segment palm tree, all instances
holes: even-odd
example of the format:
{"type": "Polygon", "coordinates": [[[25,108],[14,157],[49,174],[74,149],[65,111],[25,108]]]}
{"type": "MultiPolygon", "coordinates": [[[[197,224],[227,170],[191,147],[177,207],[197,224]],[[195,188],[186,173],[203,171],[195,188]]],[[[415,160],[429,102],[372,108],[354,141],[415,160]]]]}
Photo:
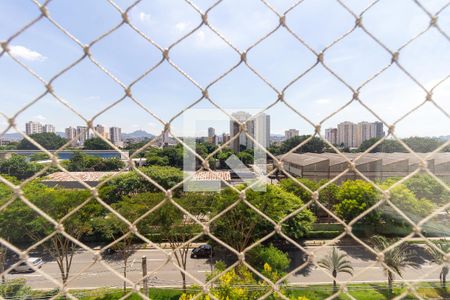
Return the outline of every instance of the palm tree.
{"type": "MultiPolygon", "coordinates": [[[[409,249],[409,245],[403,243],[385,252],[384,253],[384,263],[383,267],[388,279],[388,291],[390,296],[392,293],[392,287],[394,279],[395,273],[402,278],[402,273],[404,268],[408,267],[412,267],[416,268],[420,266],[414,259],[416,255],[415,251],[409,249]]],[[[372,240],[373,246],[376,251],[380,252],[389,247],[396,240],[389,240],[382,236],[375,236],[370,240],[372,240]]]]}
{"type": "Polygon", "coordinates": [[[325,257],[318,261],[318,265],[323,268],[329,270],[333,278],[333,290],[335,291],[337,290],[336,283],[336,278],[339,273],[345,273],[353,275],[353,266],[352,268],[351,263],[347,258],[347,254],[343,253],[339,253],[339,252],[334,246],[331,251],[325,257]]]}
{"type": "Polygon", "coordinates": [[[446,254],[450,252],[450,241],[443,239],[439,240],[432,243],[436,246],[434,247],[428,246],[428,252],[432,257],[432,261],[439,265],[443,265],[440,274],[440,280],[441,284],[444,289],[446,288],[446,278],[449,272],[449,267],[445,260],[444,261],[444,256],[441,252],[445,253],[446,254]],[[436,250],[437,247],[440,251],[436,250]]]}

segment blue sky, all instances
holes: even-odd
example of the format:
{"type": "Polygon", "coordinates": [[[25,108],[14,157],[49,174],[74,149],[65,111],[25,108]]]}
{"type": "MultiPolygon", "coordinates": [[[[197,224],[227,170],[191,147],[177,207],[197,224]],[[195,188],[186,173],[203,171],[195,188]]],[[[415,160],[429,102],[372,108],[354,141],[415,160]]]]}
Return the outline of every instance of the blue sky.
{"type": "MultiPolygon", "coordinates": [[[[13,54],[47,80],[82,56],[82,49],[47,20],[43,19],[9,43],[13,54]]],[[[206,86],[237,63],[240,56],[204,25],[171,50],[170,57],[176,64],[202,86],[206,86]]],[[[280,90],[315,62],[315,56],[284,29],[282,27],[267,39],[248,52],[248,63],[280,90]]],[[[124,83],[129,84],[161,59],[160,51],[125,25],[92,47],[92,56],[124,83]]],[[[124,90],[86,58],[54,82],[55,91],[88,119],[121,97],[124,90]]],[[[244,50],[278,25],[278,17],[259,0],[225,0],[209,12],[209,22],[240,50],[244,50]]],[[[289,27],[311,47],[318,52],[354,26],[354,17],[334,0],[306,0],[288,14],[286,19],[289,27]]],[[[130,21],[162,47],[167,47],[201,23],[200,15],[183,0],[143,0],[130,11],[130,21]]],[[[359,28],[358,29],[325,52],[325,63],[355,89],[390,62],[391,56],[359,28]]],[[[150,110],[166,121],[202,96],[200,90],[165,62],[133,87],[133,95],[150,110]]],[[[394,51],[428,26],[430,19],[412,0],[381,0],[364,14],[363,22],[367,29],[390,49],[394,51]]],[[[286,101],[316,124],[350,100],[353,95],[349,89],[319,65],[286,90],[286,101]]],[[[395,65],[361,89],[360,98],[387,122],[392,123],[424,100],[426,94],[395,65]]],[[[53,0],[47,7],[53,18],[85,45],[121,22],[121,16],[106,0],[53,0]]],[[[433,28],[400,51],[400,62],[425,88],[430,88],[450,74],[450,41],[433,28]]],[[[211,98],[223,108],[232,110],[261,109],[276,100],[277,94],[243,64],[208,89],[211,98]]],[[[0,58],[0,111],[10,116],[43,92],[44,87],[10,58],[5,55],[0,58]]],[[[128,98],[96,119],[95,123],[122,127],[125,132],[141,129],[154,133],[160,133],[162,125],[128,98]]],[[[406,118],[396,127],[399,136],[424,135],[449,135],[450,119],[429,103],[406,118]]],[[[82,120],[50,96],[46,96],[21,114],[16,121],[22,129],[26,121],[33,120],[54,124],[59,132],[69,125],[81,125],[82,120]]],[[[31,0],[1,0],[0,5],[0,40],[7,39],[40,13],[31,0]]],[[[314,128],[280,102],[266,113],[271,115],[273,133],[280,133],[289,128],[297,128],[303,133],[312,133],[314,128]]],[[[358,103],[354,103],[325,122],[323,128],[333,126],[342,121],[374,121],[375,117],[358,103]]],[[[445,111],[450,111],[450,78],[434,90],[434,99],[445,111]]],[[[358,15],[372,1],[360,0],[341,0],[358,15]]],[[[450,6],[439,14],[438,24],[450,36],[450,6]]],[[[423,5],[434,14],[449,1],[427,0],[423,5]]],[[[282,12],[297,1],[269,0],[277,11],[282,12]]],[[[193,0],[195,4],[203,11],[215,2],[207,0],[193,0]]],[[[135,1],[116,0],[118,6],[125,8],[135,1]]],[[[182,122],[180,118],[174,121],[174,132],[179,132],[182,122]]],[[[194,108],[213,108],[211,104],[203,101],[194,108]]],[[[6,121],[0,120],[0,127],[5,129],[6,121]]],[[[216,130],[228,131],[225,124],[216,130]]]]}

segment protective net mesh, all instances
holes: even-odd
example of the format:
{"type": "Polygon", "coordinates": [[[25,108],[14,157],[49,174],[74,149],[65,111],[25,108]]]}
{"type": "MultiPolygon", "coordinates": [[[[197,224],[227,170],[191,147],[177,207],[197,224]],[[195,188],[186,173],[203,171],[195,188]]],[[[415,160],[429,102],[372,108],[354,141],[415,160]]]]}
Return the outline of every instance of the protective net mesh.
{"type": "MultiPolygon", "coordinates": [[[[429,88],[414,77],[400,61],[402,51],[427,32],[434,31],[441,35],[444,42],[450,42],[450,35],[440,25],[450,20],[439,18],[450,7],[450,1],[433,13],[420,0],[411,0],[429,20],[429,25],[396,49],[391,49],[365,26],[363,17],[381,1],[374,1],[359,13],[354,12],[343,0],[334,1],[348,12],[354,22],[354,26],[327,45],[321,51],[317,51],[289,26],[289,13],[302,9],[303,0],[297,1],[284,12],[278,11],[269,1],[261,0],[262,4],[280,20],[277,25],[245,49],[240,49],[231,42],[229,38],[218,30],[208,17],[214,11],[221,10],[221,1],[217,1],[203,12],[193,1],[185,0],[191,9],[198,14],[198,25],[166,48],[162,47],[130,20],[129,14],[141,1],[136,1],[127,7],[121,7],[112,0],[104,1],[115,9],[121,21],[87,44],[83,44],[80,40],[53,17],[49,4],[58,0],[43,2],[32,0],[39,12],[38,16],[27,23],[1,43],[0,60],[7,56],[42,83],[46,90],[12,115],[1,114],[8,124],[2,135],[13,129],[51,158],[53,163],[18,185],[1,176],[0,180],[14,191],[14,197],[0,207],[3,212],[17,198],[54,226],[54,232],[25,250],[21,250],[1,236],[0,243],[19,255],[21,259],[26,259],[31,250],[47,242],[56,235],[61,235],[94,256],[92,262],[64,283],[60,280],[33,266],[38,273],[59,288],[59,293],[52,298],[63,296],[73,299],[77,299],[67,287],[95,263],[100,264],[108,271],[127,283],[130,289],[123,299],[134,293],[145,299],[150,299],[142,291],[143,277],[136,281],[125,277],[102,258],[101,253],[122,240],[117,240],[101,249],[93,249],[66,232],[63,223],[92,201],[97,202],[128,226],[129,230],[124,236],[133,235],[166,255],[167,259],[157,267],[150,270],[146,277],[151,278],[156,275],[168,264],[172,264],[196,285],[200,286],[193,298],[202,298],[206,293],[212,300],[218,297],[209,291],[217,279],[237,265],[244,264],[258,277],[268,285],[260,300],[276,294],[281,299],[290,299],[284,294],[283,287],[290,276],[312,264],[319,268],[315,253],[326,247],[334,244],[345,236],[350,237],[378,259],[346,280],[337,280],[338,288],[328,299],[335,298],[342,294],[355,299],[346,289],[355,277],[380,264],[385,268],[395,273],[383,260],[385,253],[406,242],[418,237],[434,245],[422,232],[421,226],[447,209],[450,203],[445,204],[417,223],[391,201],[390,191],[420,172],[427,172],[445,191],[450,191],[449,186],[429,169],[427,161],[450,144],[446,143],[427,155],[418,155],[406,143],[396,136],[396,127],[402,120],[428,103],[436,107],[449,121],[449,114],[433,97],[433,91],[444,83],[450,75],[446,76],[429,88]],[[57,158],[57,154],[71,145],[72,140],[52,154],[17,127],[17,118],[30,107],[50,95],[84,121],[86,126],[98,137],[106,142],[115,150],[122,151],[103,135],[95,131],[94,122],[97,118],[125,100],[131,100],[150,116],[156,119],[173,138],[202,162],[202,168],[196,171],[212,171],[208,164],[208,159],[229,145],[243,133],[257,145],[255,138],[245,130],[244,122],[237,120],[207,92],[212,85],[220,85],[223,78],[239,67],[245,67],[278,95],[259,115],[276,106],[285,106],[314,128],[314,134],[282,156],[276,156],[264,148],[265,153],[274,161],[275,167],[267,176],[282,172],[311,194],[311,200],[280,220],[274,221],[246,199],[246,192],[259,182],[254,183],[241,190],[222,179],[223,183],[235,191],[238,195],[236,202],[208,221],[199,219],[173,199],[174,191],[192,178],[194,174],[169,189],[164,188],[148,175],[142,172],[132,161],[154,144],[161,136],[155,138],[127,158],[129,168],[134,170],[165,195],[165,200],[132,223],[100,198],[98,188],[120,175],[123,171],[105,179],[97,187],[93,187],[68,172],[57,158]],[[12,53],[11,47],[16,39],[43,20],[47,20],[58,30],[80,47],[81,56],[47,80],[24,61],[12,53]],[[241,132],[219,147],[215,152],[204,158],[171,131],[171,124],[186,111],[200,102],[207,102],[241,125],[241,132]],[[127,27],[139,35],[146,42],[158,49],[161,54],[160,60],[128,84],[124,83],[96,59],[90,50],[122,27],[127,27]],[[64,99],[53,85],[54,81],[82,62],[91,63],[114,81],[123,91],[123,95],[89,119],[78,112],[69,99],[64,99]],[[247,59],[249,52],[279,31],[285,31],[317,58],[307,69],[280,89],[262,74],[247,59]],[[206,85],[201,85],[171,58],[172,51],[180,46],[181,42],[206,26],[233,51],[238,62],[206,85]],[[364,152],[351,159],[324,138],[322,124],[353,103],[358,103],[388,128],[388,134],[364,152]],[[285,92],[295,83],[318,67],[322,67],[337,80],[346,86],[353,96],[341,107],[316,124],[306,115],[285,100],[285,92]],[[188,80],[203,95],[183,110],[174,113],[170,121],[165,121],[133,93],[133,86],[163,65],[168,65],[188,80]],[[374,112],[359,94],[363,88],[393,66],[397,67],[427,95],[422,102],[392,123],[385,121],[382,114],[374,112]],[[366,78],[361,78],[362,83],[355,88],[327,64],[327,52],[356,31],[362,32],[379,46],[391,59],[389,64],[380,67],[376,73],[366,78]],[[23,188],[29,182],[43,175],[52,167],[56,167],[91,192],[91,196],[61,219],[55,220],[26,197],[23,188]],[[310,142],[313,137],[319,137],[348,163],[348,168],[316,190],[311,190],[283,168],[283,159],[310,142]],[[356,163],[389,137],[396,139],[418,162],[418,169],[386,189],[370,179],[356,167],[356,163]],[[320,202],[320,194],[329,185],[337,182],[349,172],[368,182],[385,197],[350,222],[346,222],[320,202]],[[166,203],[170,202],[204,230],[175,249],[165,249],[138,231],[137,223],[166,203]],[[218,219],[226,215],[239,203],[244,203],[272,225],[274,230],[240,252],[233,248],[211,233],[210,226],[218,219]],[[225,270],[204,282],[177,264],[173,253],[202,236],[207,236],[236,255],[237,261],[225,270]],[[280,236],[308,255],[308,260],[274,282],[246,261],[246,252],[275,235],[280,236]],[[346,229],[343,233],[319,247],[306,248],[283,232],[281,225],[304,210],[313,206],[320,208],[346,229]],[[388,205],[412,227],[412,233],[383,249],[377,249],[353,233],[351,227],[382,205],[388,205]]],[[[418,299],[424,299],[417,291],[417,285],[421,283],[421,277],[413,281],[398,279],[407,287],[396,299],[412,295],[418,299]]],[[[11,266],[2,273],[7,274],[15,267],[11,266]]],[[[437,267],[422,275],[436,271],[437,267]]],[[[439,125],[449,128],[448,123],[439,125]]]]}

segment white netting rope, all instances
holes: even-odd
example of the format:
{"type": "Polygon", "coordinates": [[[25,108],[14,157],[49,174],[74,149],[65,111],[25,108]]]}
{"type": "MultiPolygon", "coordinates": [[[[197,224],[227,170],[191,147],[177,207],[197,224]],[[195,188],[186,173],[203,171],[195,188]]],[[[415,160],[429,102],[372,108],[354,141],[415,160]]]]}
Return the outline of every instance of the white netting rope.
{"type": "MultiPolygon", "coordinates": [[[[274,293],[284,299],[288,299],[281,291],[282,284],[291,275],[305,268],[311,263],[319,267],[314,258],[314,253],[348,235],[377,257],[379,261],[385,268],[390,269],[383,261],[383,253],[418,235],[441,252],[421,231],[420,226],[450,207],[450,203],[440,208],[416,224],[400,209],[390,201],[390,191],[420,171],[426,172],[449,192],[450,187],[428,169],[427,160],[450,144],[446,143],[425,157],[418,155],[395,134],[395,126],[408,116],[430,102],[450,120],[449,113],[433,99],[433,91],[450,78],[450,73],[429,90],[406,69],[399,61],[401,51],[434,27],[450,43],[450,36],[440,26],[439,15],[450,6],[449,2],[433,14],[418,0],[412,0],[429,18],[429,25],[397,49],[391,49],[365,27],[363,22],[365,13],[378,4],[379,0],[374,1],[358,14],[351,10],[343,0],[335,1],[354,17],[354,26],[318,52],[289,27],[289,11],[300,9],[304,0],[298,1],[281,14],[267,0],[259,0],[280,19],[277,25],[244,50],[240,50],[209,21],[208,16],[211,11],[220,8],[221,0],[217,1],[204,12],[189,0],[184,0],[200,16],[198,25],[166,48],[162,47],[130,21],[129,12],[142,1],[136,1],[124,10],[112,0],[106,0],[122,16],[120,22],[87,44],[81,42],[51,16],[48,5],[52,0],[42,2],[32,0],[41,14],[1,43],[0,57],[7,55],[30,74],[42,83],[46,90],[11,116],[0,113],[9,125],[0,135],[12,129],[16,131],[51,158],[51,164],[17,186],[0,175],[0,181],[14,190],[14,196],[0,207],[1,212],[18,198],[55,227],[55,231],[44,239],[22,251],[0,236],[0,243],[19,255],[21,259],[27,258],[30,251],[57,234],[61,234],[80,247],[93,255],[93,262],[71,277],[65,284],[31,265],[33,269],[60,288],[60,292],[51,299],[55,299],[62,294],[72,299],[76,299],[67,289],[68,284],[79,277],[95,263],[100,263],[110,272],[128,283],[132,290],[121,299],[127,298],[133,292],[148,300],[139,287],[144,278],[136,282],[126,278],[102,259],[101,252],[131,235],[135,236],[167,255],[167,260],[148,274],[146,278],[151,278],[170,262],[194,282],[203,288],[203,292],[216,299],[209,291],[214,281],[242,262],[255,274],[267,283],[269,288],[263,299],[274,293]],[[119,175],[123,170],[101,182],[99,186],[94,188],[72,175],[58,162],[57,154],[69,146],[72,140],[52,154],[17,127],[16,120],[19,115],[49,94],[83,120],[91,131],[115,150],[121,150],[96,131],[93,125],[95,119],[126,99],[130,99],[140,108],[164,126],[164,132],[168,133],[188,151],[202,162],[202,168],[194,172],[211,171],[207,160],[229,145],[243,133],[256,145],[262,148],[274,161],[275,168],[267,176],[281,171],[312,195],[312,199],[277,223],[245,199],[245,192],[259,182],[253,183],[241,191],[222,179],[223,183],[240,195],[234,203],[205,223],[198,219],[173,199],[172,192],[191,179],[193,174],[169,189],[164,188],[134,165],[133,159],[155,143],[161,136],[156,137],[131,155],[128,159],[128,166],[166,195],[164,200],[133,222],[129,221],[101,199],[97,189],[119,175]],[[11,53],[10,45],[16,38],[45,18],[66,36],[80,47],[82,55],[47,81],[30,67],[11,53]],[[91,119],[87,119],[54,90],[52,83],[84,60],[89,60],[123,89],[124,94],[112,103],[94,115],[91,119]],[[123,26],[127,26],[160,51],[161,59],[128,85],[124,83],[95,58],[89,49],[123,26]],[[203,26],[207,27],[233,50],[239,58],[238,62],[204,87],[174,62],[170,56],[171,50],[203,26]],[[247,60],[248,53],[278,30],[284,29],[316,57],[317,61],[279,90],[253,66],[247,60]],[[241,131],[204,159],[171,131],[171,124],[185,112],[201,101],[207,101],[241,126],[241,131]],[[358,103],[389,129],[388,135],[355,158],[351,160],[322,136],[321,129],[323,123],[353,103],[358,103]],[[163,64],[167,63],[199,89],[202,95],[190,105],[176,113],[169,121],[164,121],[133,94],[133,86],[163,64]],[[241,65],[245,66],[278,95],[275,100],[264,109],[244,122],[238,121],[209,96],[208,90],[241,65]],[[295,83],[319,65],[349,89],[353,96],[341,107],[330,114],[317,124],[291,105],[285,96],[285,92],[295,83]],[[391,62],[377,71],[356,88],[352,86],[326,63],[327,51],[359,28],[391,56],[391,62]],[[426,99],[390,125],[359,97],[361,89],[394,65],[426,93],[426,99]],[[276,157],[260,144],[247,132],[245,124],[276,105],[284,105],[312,126],[313,134],[280,158],[276,157]],[[60,220],[55,220],[26,198],[22,190],[25,184],[45,173],[51,166],[55,166],[70,176],[91,192],[91,196],[60,220]],[[310,189],[284,169],[283,161],[286,156],[305,145],[315,136],[319,137],[348,163],[348,168],[315,191],[310,189]],[[63,222],[91,201],[96,201],[127,225],[130,231],[120,238],[99,250],[94,250],[68,234],[64,229],[63,222]],[[349,172],[354,172],[382,193],[385,197],[347,224],[319,201],[319,195],[322,190],[349,172]],[[419,161],[419,168],[385,190],[357,169],[355,163],[381,143],[390,135],[419,161]],[[137,223],[165,204],[170,202],[204,230],[172,251],[163,249],[140,233],[136,227],[137,223]],[[174,252],[202,236],[206,235],[235,254],[239,259],[222,272],[204,283],[174,262],[174,252]],[[243,203],[274,226],[274,230],[242,251],[237,251],[210,232],[210,225],[239,204],[243,203]],[[307,255],[310,259],[275,282],[271,281],[245,261],[245,253],[277,233],[307,255]],[[313,204],[318,206],[345,228],[343,233],[315,250],[308,250],[280,230],[282,224],[313,204]],[[382,204],[388,204],[400,216],[414,228],[412,233],[391,245],[382,252],[378,252],[355,235],[351,227],[382,204]]],[[[365,269],[345,281],[338,281],[339,290],[328,299],[332,299],[343,293],[354,300],[347,290],[347,285],[365,269]]],[[[419,299],[423,299],[415,289],[416,282],[400,279],[409,288],[395,299],[402,299],[410,292],[419,299]]],[[[8,274],[16,264],[3,271],[8,274]]],[[[201,297],[201,292],[195,298],[201,297]]]]}

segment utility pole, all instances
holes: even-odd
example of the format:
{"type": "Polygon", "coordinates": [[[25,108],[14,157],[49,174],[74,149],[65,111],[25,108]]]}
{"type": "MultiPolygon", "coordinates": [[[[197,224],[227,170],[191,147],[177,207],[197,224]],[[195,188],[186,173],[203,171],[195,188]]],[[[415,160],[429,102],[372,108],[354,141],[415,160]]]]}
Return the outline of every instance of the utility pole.
{"type": "Polygon", "coordinates": [[[149,293],[148,286],[147,269],[147,260],[146,256],[143,256],[142,259],[142,274],[144,279],[143,280],[143,287],[144,293],[148,298],[149,293]]]}

